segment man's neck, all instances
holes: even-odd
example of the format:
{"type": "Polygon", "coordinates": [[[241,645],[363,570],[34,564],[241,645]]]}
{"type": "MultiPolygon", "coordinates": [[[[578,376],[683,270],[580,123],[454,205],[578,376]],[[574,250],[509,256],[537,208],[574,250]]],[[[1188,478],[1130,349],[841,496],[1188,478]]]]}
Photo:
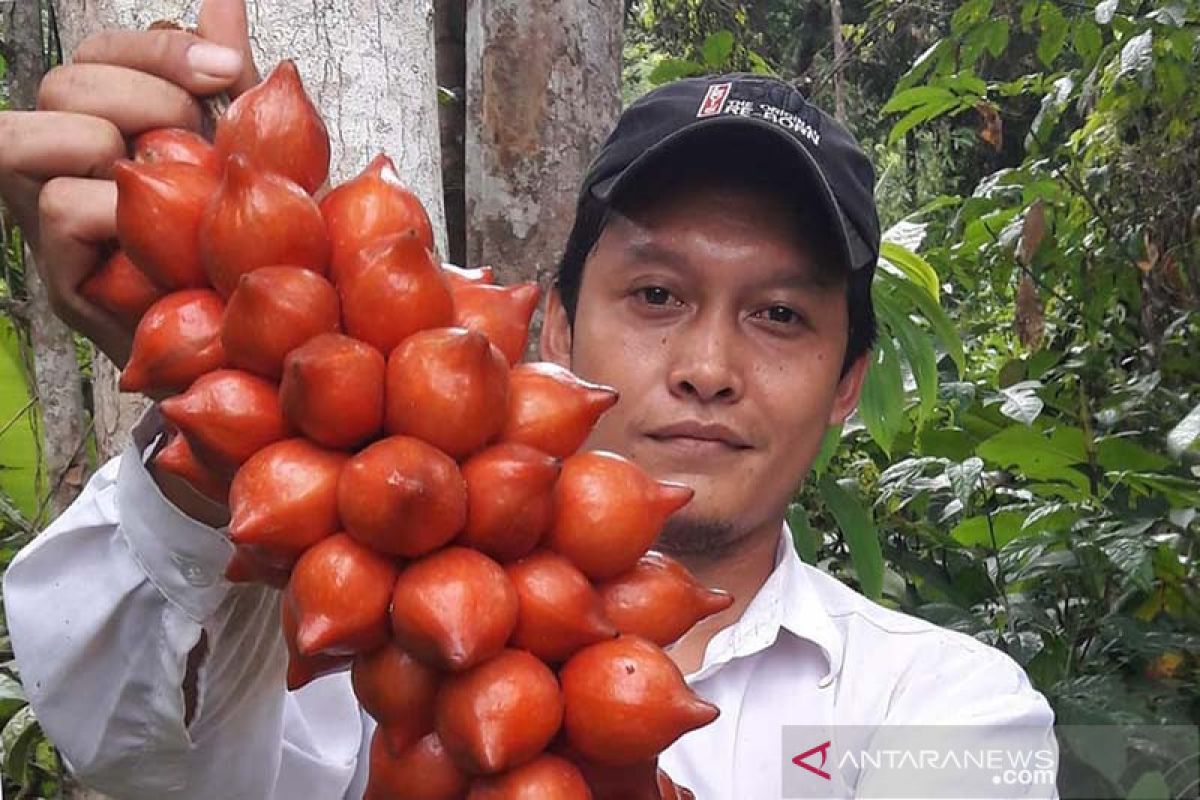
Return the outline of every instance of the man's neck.
{"type": "Polygon", "coordinates": [[[736,622],[764,584],[773,570],[782,524],[782,520],[774,520],[742,538],[735,546],[715,557],[699,554],[674,556],[690,570],[700,583],[708,587],[723,590],[734,596],[734,603],[724,611],[700,621],[669,649],[668,653],[685,675],[698,670],[703,661],[705,650],[710,640],[720,631],[736,622]]]}

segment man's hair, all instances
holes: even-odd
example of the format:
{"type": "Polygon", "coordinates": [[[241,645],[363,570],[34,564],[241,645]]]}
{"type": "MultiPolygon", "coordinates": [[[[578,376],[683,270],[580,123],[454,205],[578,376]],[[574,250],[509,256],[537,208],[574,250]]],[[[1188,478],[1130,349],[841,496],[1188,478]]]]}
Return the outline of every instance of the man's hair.
{"type": "Polygon", "coordinates": [[[614,211],[624,215],[659,202],[674,193],[686,191],[691,187],[721,185],[764,194],[788,208],[800,239],[810,248],[819,271],[817,278],[828,286],[844,282],[849,321],[848,342],[842,368],[843,376],[852,364],[873,346],[877,332],[871,293],[873,269],[863,268],[847,272],[841,260],[839,243],[834,233],[837,223],[822,204],[816,201],[816,192],[802,195],[799,189],[812,179],[778,166],[795,162],[795,158],[780,158],[777,146],[764,141],[764,147],[746,147],[746,140],[732,140],[725,147],[718,136],[681,145],[657,158],[625,185],[632,188],[614,196],[611,208],[597,212],[600,218],[583,222],[595,234],[587,241],[571,241],[558,266],[555,283],[570,324],[573,329],[585,264],[614,211]]]}

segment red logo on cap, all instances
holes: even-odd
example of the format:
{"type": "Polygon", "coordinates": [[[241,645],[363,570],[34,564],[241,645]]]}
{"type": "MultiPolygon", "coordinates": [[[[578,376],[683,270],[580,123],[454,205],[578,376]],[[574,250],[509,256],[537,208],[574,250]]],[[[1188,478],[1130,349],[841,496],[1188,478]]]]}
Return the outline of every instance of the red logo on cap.
{"type": "Polygon", "coordinates": [[[713,116],[721,113],[723,109],[731,88],[731,82],[710,85],[696,115],[699,118],[713,116]]]}

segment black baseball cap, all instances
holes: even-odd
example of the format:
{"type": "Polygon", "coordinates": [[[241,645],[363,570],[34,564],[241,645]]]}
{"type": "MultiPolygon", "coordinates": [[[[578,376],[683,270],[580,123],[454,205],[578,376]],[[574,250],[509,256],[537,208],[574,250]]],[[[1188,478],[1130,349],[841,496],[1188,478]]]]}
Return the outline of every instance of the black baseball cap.
{"type": "MultiPolygon", "coordinates": [[[[874,270],[879,255],[880,229],[874,197],[874,170],[868,158],[849,131],[828,114],[810,103],[796,88],[776,78],[743,73],[682,79],[656,88],[635,101],[623,113],[584,178],[575,218],[563,259],[563,268],[573,263],[579,268],[599,235],[607,210],[616,196],[636,183],[638,174],[665,154],[685,145],[694,146],[708,136],[728,147],[729,136],[746,137],[745,146],[772,145],[770,152],[781,161],[780,170],[792,170],[797,176],[797,192],[816,199],[834,225],[847,271],[874,270]]],[[[721,152],[713,152],[711,158],[721,158],[721,152]]]]}

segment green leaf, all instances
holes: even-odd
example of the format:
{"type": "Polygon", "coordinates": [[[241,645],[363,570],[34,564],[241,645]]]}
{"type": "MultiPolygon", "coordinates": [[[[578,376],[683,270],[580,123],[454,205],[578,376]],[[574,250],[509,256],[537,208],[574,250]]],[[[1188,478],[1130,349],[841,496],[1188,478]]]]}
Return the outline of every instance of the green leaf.
{"type": "Polygon", "coordinates": [[[924,78],[933,66],[939,62],[941,54],[954,48],[955,44],[952,39],[941,39],[929,47],[916,58],[910,68],[900,79],[897,83],[894,92],[898,93],[911,87],[924,78]]]}
{"type": "Polygon", "coordinates": [[[693,61],[668,57],[659,61],[647,78],[652,85],[661,85],[682,78],[705,74],[706,70],[704,66],[693,61]]]}
{"type": "Polygon", "coordinates": [[[734,46],[734,34],[728,30],[720,30],[709,35],[702,44],[700,50],[705,65],[714,69],[722,67],[728,62],[734,46]]]}
{"type": "Polygon", "coordinates": [[[774,76],[776,73],[773,67],[759,54],[753,51],[747,51],[746,55],[751,66],[751,70],[754,74],[769,75],[774,76]]]}
{"type": "Polygon", "coordinates": [[[849,548],[854,569],[863,594],[872,599],[878,599],[882,594],[884,564],[879,538],[869,512],[856,494],[844,488],[829,476],[823,476],[818,485],[821,495],[843,534],[849,548]]]}
{"type": "Polygon", "coordinates": [[[919,86],[899,92],[891,97],[881,111],[885,114],[902,112],[931,103],[946,100],[956,100],[955,94],[948,89],[940,86],[919,86]]]}
{"type": "Polygon", "coordinates": [[[1102,37],[1100,29],[1092,20],[1085,17],[1080,17],[1075,22],[1072,33],[1072,46],[1085,64],[1091,64],[1097,57],[1102,46],[1102,37]]]}
{"type": "Polygon", "coordinates": [[[908,281],[897,279],[882,270],[875,278],[873,293],[892,293],[895,308],[917,312],[928,322],[944,348],[957,366],[960,375],[965,373],[965,357],[962,340],[953,323],[942,308],[928,294],[925,290],[908,281]]]}
{"type": "Polygon", "coordinates": [[[945,473],[956,498],[962,504],[964,513],[968,512],[971,506],[971,499],[979,483],[984,467],[983,461],[979,458],[971,457],[960,463],[951,463],[946,466],[945,473]]]}
{"type": "Polygon", "coordinates": [[[990,55],[994,58],[999,58],[1007,48],[1010,35],[1010,25],[1006,19],[996,19],[989,22],[985,27],[984,43],[990,55]]]}
{"type": "Polygon", "coordinates": [[[860,396],[859,411],[871,437],[890,456],[895,437],[903,425],[904,403],[903,381],[899,360],[892,340],[887,337],[880,337],[876,344],[860,396]]]}
{"type": "Polygon", "coordinates": [[[991,526],[987,515],[977,515],[963,520],[951,530],[951,537],[964,546],[973,547],[982,547],[989,550],[998,550],[1021,535],[1021,525],[1026,514],[1016,511],[1004,511],[991,514],[991,526]]]}
{"type": "Polygon", "coordinates": [[[1128,470],[1142,472],[1151,472],[1165,469],[1171,462],[1167,457],[1150,451],[1132,441],[1127,437],[1108,437],[1098,441],[1096,448],[1096,457],[1098,462],[1104,469],[1112,471],[1128,470]]]}
{"type": "Polygon", "coordinates": [[[901,271],[915,284],[924,289],[935,302],[939,302],[940,288],[938,274],[923,257],[895,242],[883,241],[880,246],[880,257],[901,271]]]}
{"type": "Polygon", "coordinates": [[[1197,404],[1182,420],[1171,429],[1166,438],[1168,451],[1177,458],[1194,445],[1200,437],[1200,404],[1197,404]]]}
{"type": "Polygon", "coordinates": [[[1161,772],[1152,770],[1143,773],[1131,788],[1126,796],[1130,800],[1167,800],[1175,796],[1161,772]]]}
{"type": "Polygon", "coordinates": [[[810,470],[816,476],[821,476],[840,444],[841,434],[844,427],[840,424],[827,428],[823,436],[820,448],[810,470]]]}
{"type": "Polygon", "coordinates": [[[1027,425],[1031,425],[1041,413],[1044,407],[1044,403],[1036,392],[1042,387],[1041,381],[1022,381],[1004,388],[999,391],[1004,398],[1000,411],[1004,416],[1027,425]]]}
{"type": "Polygon", "coordinates": [[[923,423],[936,405],[938,386],[938,376],[936,358],[930,336],[906,315],[893,308],[889,297],[887,302],[876,307],[887,333],[895,337],[908,363],[917,387],[919,403],[919,423],[923,423]]]}
{"type": "Polygon", "coordinates": [[[27,782],[28,770],[34,751],[34,745],[40,729],[31,707],[27,705],[15,714],[4,726],[0,734],[0,744],[3,748],[3,770],[6,775],[22,784],[27,782]]]}
{"type": "Polygon", "coordinates": [[[970,0],[960,5],[951,17],[951,32],[955,34],[961,34],[971,27],[986,21],[991,13],[993,5],[993,0],[970,0]]]}
{"type": "Polygon", "coordinates": [[[0,490],[7,494],[25,517],[30,518],[35,514],[39,506],[37,487],[39,467],[38,431],[33,401],[28,387],[20,353],[20,343],[12,323],[5,317],[0,317],[0,432],[0,490]]]}
{"type": "Polygon", "coordinates": [[[15,713],[28,704],[27,698],[19,682],[7,674],[0,673],[0,725],[6,723],[15,713]]]}
{"type": "Polygon", "coordinates": [[[932,102],[915,108],[895,124],[888,135],[888,145],[894,144],[910,130],[921,124],[961,108],[961,102],[959,98],[954,97],[940,101],[932,102]]]}
{"type": "Polygon", "coordinates": [[[1039,16],[1040,34],[1036,50],[1039,59],[1047,68],[1051,67],[1063,48],[1068,34],[1068,24],[1066,19],[1055,3],[1043,3],[1039,16]]]}
{"type": "Polygon", "coordinates": [[[1086,453],[1076,448],[1071,436],[1056,431],[1056,437],[1047,438],[1034,428],[1023,425],[1014,425],[1006,428],[982,442],[976,449],[979,456],[1001,467],[1015,466],[1028,477],[1038,480],[1061,480],[1086,491],[1089,485],[1086,476],[1073,467],[1077,464],[1086,462],[1086,453]]]}
{"type": "Polygon", "coordinates": [[[794,503],[789,505],[787,516],[788,525],[791,531],[795,548],[804,562],[813,565],[817,564],[817,555],[820,542],[817,534],[810,525],[807,513],[801,505],[794,503]]]}

